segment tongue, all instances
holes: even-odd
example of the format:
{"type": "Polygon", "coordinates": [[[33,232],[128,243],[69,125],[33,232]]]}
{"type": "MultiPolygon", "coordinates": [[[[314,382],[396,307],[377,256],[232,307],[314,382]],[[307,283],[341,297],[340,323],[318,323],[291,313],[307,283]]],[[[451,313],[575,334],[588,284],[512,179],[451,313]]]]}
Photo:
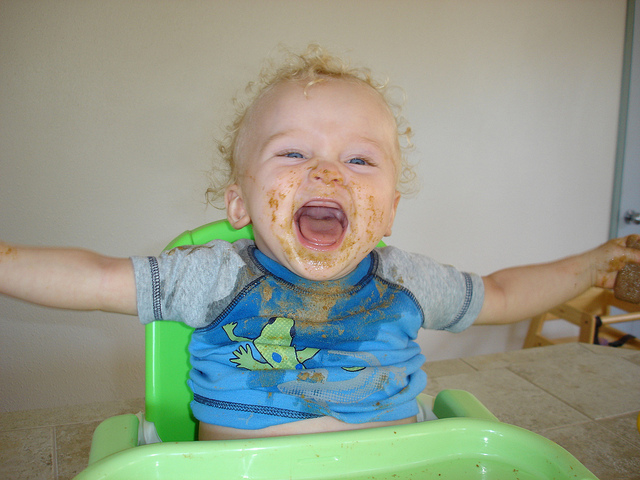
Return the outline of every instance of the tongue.
{"type": "Polygon", "coordinates": [[[302,207],[298,220],[300,232],[305,239],[311,243],[322,246],[327,246],[332,245],[339,241],[343,233],[342,212],[338,209],[327,207],[302,207]]]}

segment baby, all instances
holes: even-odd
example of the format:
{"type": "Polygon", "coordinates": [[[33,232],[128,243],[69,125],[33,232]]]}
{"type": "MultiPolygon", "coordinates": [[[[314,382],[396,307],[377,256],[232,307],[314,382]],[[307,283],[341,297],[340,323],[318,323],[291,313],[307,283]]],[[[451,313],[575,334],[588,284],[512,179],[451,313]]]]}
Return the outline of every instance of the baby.
{"type": "Polygon", "coordinates": [[[618,270],[629,262],[640,262],[640,251],[625,247],[625,239],[616,239],[586,253],[546,264],[514,268],[480,277],[392,247],[377,248],[382,238],[390,235],[407,168],[399,138],[405,134],[382,86],[373,82],[367,70],[352,69],[314,45],[302,56],[294,56],[261,83],[250,106],[240,112],[221,150],[229,165],[229,175],[215,191],[223,192],[229,222],[237,229],[252,224],[256,241],[214,242],[201,246],[177,248],[157,257],[110,258],[82,250],[19,247],[0,244],[0,292],[46,306],[73,309],[94,309],[138,315],[143,323],[159,320],[179,320],[195,327],[190,346],[192,369],[189,383],[194,395],[192,411],[200,423],[200,439],[244,438],[365,428],[414,422],[418,411],[416,397],[425,387],[424,359],[415,340],[420,327],[458,332],[474,324],[498,324],[523,320],[574,297],[592,286],[613,287],[618,270]]]}

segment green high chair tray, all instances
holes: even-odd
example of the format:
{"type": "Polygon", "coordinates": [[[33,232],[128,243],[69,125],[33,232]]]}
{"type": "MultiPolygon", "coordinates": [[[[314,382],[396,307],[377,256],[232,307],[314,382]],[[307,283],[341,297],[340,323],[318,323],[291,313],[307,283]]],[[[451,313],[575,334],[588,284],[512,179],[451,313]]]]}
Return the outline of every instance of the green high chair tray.
{"type": "MultiPolygon", "coordinates": [[[[192,329],[179,322],[154,322],[146,326],[146,386],[145,415],[120,415],[103,421],[94,433],[88,467],[76,479],[232,479],[351,479],[521,479],[598,479],[569,453],[553,442],[530,431],[500,422],[469,392],[458,390],[443,390],[435,398],[421,394],[419,401],[424,409],[432,412],[437,419],[408,425],[361,430],[247,440],[213,441],[197,441],[197,424],[188,406],[193,397],[187,385],[190,366],[188,345],[192,329]]],[[[250,226],[236,231],[225,221],[219,221],[183,233],[166,248],[206,243],[214,239],[233,240],[254,237],[250,226]]]]}

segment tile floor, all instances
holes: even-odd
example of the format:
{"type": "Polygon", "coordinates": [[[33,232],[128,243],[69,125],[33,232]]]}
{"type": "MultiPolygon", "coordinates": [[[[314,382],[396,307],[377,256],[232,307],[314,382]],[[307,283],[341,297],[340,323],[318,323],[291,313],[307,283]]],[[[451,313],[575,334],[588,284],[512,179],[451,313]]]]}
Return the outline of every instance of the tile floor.
{"type": "MultiPolygon", "coordinates": [[[[636,418],[640,410],[640,351],[578,344],[567,344],[512,352],[428,363],[424,367],[430,378],[426,392],[432,395],[445,388],[461,388],[471,392],[501,420],[526,428],[553,440],[568,450],[601,480],[640,480],[640,435],[636,427],[636,418]]],[[[101,419],[123,413],[135,413],[143,409],[143,399],[126,401],[0,414],[0,479],[70,479],[86,466],[92,432],[101,419]]]]}
{"type": "Polygon", "coordinates": [[[92,434],[97,425],[104,419],[114,415],[140,412],[144,407],[144,399],[109,402],[78,406],[5,413],[0,413],[0,479],[7,480],[64,480],[71,479],[86,467],[92,434]]]}

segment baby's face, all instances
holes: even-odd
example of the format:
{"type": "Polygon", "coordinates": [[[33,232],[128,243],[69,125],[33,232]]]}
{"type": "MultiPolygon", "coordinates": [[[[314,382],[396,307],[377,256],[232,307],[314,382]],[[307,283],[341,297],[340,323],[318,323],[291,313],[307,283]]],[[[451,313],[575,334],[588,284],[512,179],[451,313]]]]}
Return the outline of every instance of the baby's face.
{"type": "Polygon", "coordinates": [[[262,96],[252,108],[240,133],[236,155],[238,166],[238,180],[227,191],[225,197],[229,221],[237,228],[252,222],[257,248],[300,276],[314,280],[338,279],[351,272],[391,229],[400,195],[396,189],[399,150],[395,122],[391,113],[379,94],[369,86],[349,81],[331,79],[309,87],[305,97],[304,82],[285,82],[276,85],[262,96]]]}

